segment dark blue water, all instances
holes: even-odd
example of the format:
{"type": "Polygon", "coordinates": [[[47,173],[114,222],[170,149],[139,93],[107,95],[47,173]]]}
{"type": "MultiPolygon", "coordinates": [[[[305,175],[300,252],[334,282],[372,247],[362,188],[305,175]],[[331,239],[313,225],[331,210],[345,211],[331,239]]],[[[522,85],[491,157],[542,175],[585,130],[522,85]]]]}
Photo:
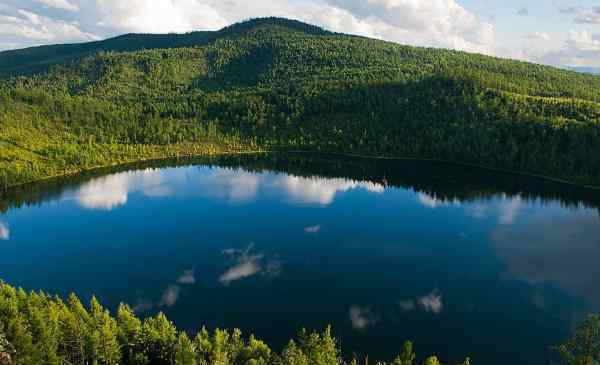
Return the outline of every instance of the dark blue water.
{"type": "Polygon", "coordinates": [[[242,329],[268,341],[276,347],[282,346],[302,328],[321,329],[330,323],[347,354],[370,355],[371,359],[391,360],[405,340],[414,340],[419,357],[436,353],[445,361],[456,362],[470,356],[475,364],[544,364],[550,358],[548,347],[564,340],[575,322],[586,313],[600,311],[600,225],[597,195],[544,181],[467,168],[420,162],[394,162],[338,159],[333,157],[280,157],[211,161],[212,165],[175,166],[108,173],[104,176],[88,176],[23,188],[5,196],[0,223],[0,278],[11,284],[65,295],[72,291],[87,299],[93,294],[113,309],[121,301],[131,304],[141,316],[163,311],[180,327],[193,331],[201,326],[242,329]]]}

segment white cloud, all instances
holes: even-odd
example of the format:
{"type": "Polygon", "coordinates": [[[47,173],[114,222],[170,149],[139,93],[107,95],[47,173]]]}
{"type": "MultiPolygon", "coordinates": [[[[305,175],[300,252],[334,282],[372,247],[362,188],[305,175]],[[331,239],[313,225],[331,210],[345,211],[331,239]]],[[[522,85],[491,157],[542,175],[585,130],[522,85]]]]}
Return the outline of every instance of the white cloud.
{"type": "Polygon", "coordinates": [[[9,240],[10,238],[10,230],[7,224],[0,222],[0,240],[9,240]]]}
{"type": "Polygon", "coordinates": [[[588,30],[572,30],[567,33],[567,37],[561,49],[549,51],[538,57],[539,62],[555,65],[589,67],[600,67],[600,34],[593,33],[588,30]]]}
{"type": "Polygon", "coordinates": [[[524,38],[532,40],[542,40],[547,41],[551,40],[551,35],[545,32],[531,32],[533,33],[528,33],[524,35],[524,38]]]}
{"type": "Polygon", "coordinates": [[[17,9],[10,15],[4,14],[0,15],[0,43],[18,43],[24,46],[35,44],[41,44],[59,42],[88,41],[98,39],[97,35],[81,30],[77,23],[48,17],[34,12],[22,9],[17,9]]]}
{"type": "Polygon", "coordinates": [[[436,289],[429,294],[425,296],[418,299],[417,301],[420,307],[427,312],[438,314],[442,312],[443,308],[442,296],[436,289]]]}
{"type": "Polygon", "coordinates": [[[577,11],[577,14],[574,20],[575,23],[584,24],[600,24],[600,6],[590,8],[582,8],[577,11]]]}
{"type": "Polygon", "coordinates": [[[351,323],[353,328],[360,331],[363,331],[370,327],[374,325],[380,320],[375,316],[370,309],[366,307],[362,307],[354,305],[350,307],[348,312],[351,323]]]}
{"type": "Polygon", "coordinates": [[[73,4],[67,0],[35,0],[39,3],[45,5],[49,7],[60,9],[72,12],[76,12],[79,11],[79,7],[75,4],[73,4]]]}
{"type": "Polygon", "coordinates": [[[495,54],[495,30],[493,25],[479,18],[461,6],[454,0],[431,0],[427,1],[417,0],[326,0],[332,5],[348,11],[359,20],[364,21],[371,25],[372,29],[383,38],[403,43],[452,48],[489,54],[495,54]]]}
{"type": "Polygon", "coordinates": [[[595,52],[600,51],[600,36],[593,34],[589,31],[585,30],[577,31],[573,30],[569,32],[569,37],[567,42],[568,46],[574,49],[581,51],[593,51],[595,52]]]}
{"type": "Polygon", "coordinates": [[[156,32],[160,33],[173,32],[184,32],[196,30],[216,29],[227,25],[227,21],[211,6],[206,1],[192,0],[127,0],[97,0],[95,9],[99,22],[102,26],[131,32],[156,32]]]}

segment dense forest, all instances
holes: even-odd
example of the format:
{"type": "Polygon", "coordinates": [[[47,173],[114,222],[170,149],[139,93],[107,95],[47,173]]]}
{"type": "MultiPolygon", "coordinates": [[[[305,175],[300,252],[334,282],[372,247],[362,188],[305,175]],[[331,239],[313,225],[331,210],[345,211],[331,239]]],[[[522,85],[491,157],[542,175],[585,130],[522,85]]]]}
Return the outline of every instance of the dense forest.
{"type": "Polygon", "coordinates": [[[37,47],[0,53],[0,186],[10,186],[46,177],[119,163],[176,156],[264,150],[298,150],[451,160],[544,175],[588,185],[600,185],[600,77],[538,65],[449,50],[412,47],[355,36],[333,33],[310,25],[286,19],[266,18],[236,24],[216,32],[200,32],[178,35],[128,35],[93,43],[37,47]]]}

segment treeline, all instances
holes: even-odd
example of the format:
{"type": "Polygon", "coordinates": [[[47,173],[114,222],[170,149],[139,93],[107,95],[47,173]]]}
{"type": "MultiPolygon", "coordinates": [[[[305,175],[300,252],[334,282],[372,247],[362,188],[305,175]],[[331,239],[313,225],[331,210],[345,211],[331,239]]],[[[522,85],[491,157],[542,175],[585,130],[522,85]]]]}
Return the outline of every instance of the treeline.
{"type": "MultiPolygon", "coordinates": [[[[114,318],[94,297],[87,308],[73,293],[66,300],[40,292],[27,293],[0,282],[0,365],[73,365],[80,364],[115,365],[119,364],[188,365],[200,364],[223,365],[335,365],[358,364],[357,359],[347,362],[342,358],[339,343],[333,335],[330,328],[321,333],[301,331],[296,339],[289,342],[281,352],[274,351],[265,343],[252,336],[245,338],[239,330],[215,330],[211,332],[203,328],[193,336],[179,330],[161,313],[146,319],[139,319],[129,306],[121,303],[114,318]]],[[[417,363],[412,343],[408,342],[399,348],[399,356],[389,365],[412,365],[417,363]]],[[[428,365],[442,365],[436,357],[429,357],[421,364],[428,365]]],[[[468,358],[463,365],[470,364],[468,358]]]]}

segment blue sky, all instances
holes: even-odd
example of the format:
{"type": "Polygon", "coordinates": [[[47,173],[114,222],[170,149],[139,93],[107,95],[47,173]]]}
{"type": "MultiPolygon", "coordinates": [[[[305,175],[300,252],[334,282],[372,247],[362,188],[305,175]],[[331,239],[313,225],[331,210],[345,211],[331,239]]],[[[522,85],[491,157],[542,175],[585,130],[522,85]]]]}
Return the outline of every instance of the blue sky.
{"type": "Polygon", "coordinates": [[[128,32],[184,32],[194,30],[213,30],[243,19],[262,16],[285,16],[320,25],[331,30],[368,36],[406,44],[457,49],[560,66],[600,66],[600,0],[251,0],[0,0],[0,50],[26,47],[35,45],[96,40],[128,32]]]}

